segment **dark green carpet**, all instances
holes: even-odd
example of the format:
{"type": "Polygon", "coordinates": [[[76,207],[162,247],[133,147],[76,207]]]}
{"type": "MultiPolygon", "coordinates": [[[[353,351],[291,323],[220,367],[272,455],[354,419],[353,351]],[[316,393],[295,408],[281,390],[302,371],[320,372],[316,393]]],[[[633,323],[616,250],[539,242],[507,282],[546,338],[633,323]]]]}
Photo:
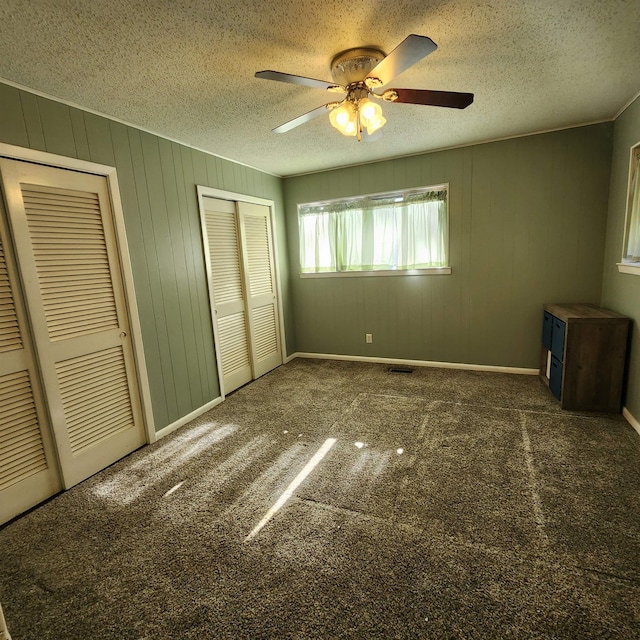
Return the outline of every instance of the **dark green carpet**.
{"type": "Polygon", "coordinates": [[[231,395],[223,404],[153,446],[146,447],[0,530],[0,599],[14,640],[113,639],[426,638],[640,638],[640,436],[621,418],[565,413],[535,377],[421,368],[410,374],[391,374],[381,365],[297,359],[231,395]],[[297,485],[282,508],[248,541],[248,536],[293,482],[297,485]],[[327,453],[312,470],[307,466],[324,444],[327,453]]]}

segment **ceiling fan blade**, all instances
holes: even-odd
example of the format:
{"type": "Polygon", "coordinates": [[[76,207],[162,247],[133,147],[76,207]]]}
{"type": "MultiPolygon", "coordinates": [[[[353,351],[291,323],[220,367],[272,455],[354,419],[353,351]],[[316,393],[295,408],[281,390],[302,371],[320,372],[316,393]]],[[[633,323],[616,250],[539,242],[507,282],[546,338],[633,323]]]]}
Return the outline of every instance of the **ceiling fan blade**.
{"type": "Polygon", "coordinates": [[[320,80],[269,70],[255,72],[255,77],[258,78],[273,80],[288,83],[302,85],[315,88],[326,89],[330,87],[336,87],[335,83],[332,83],[320,80]]]}
{"type": "Polygon", "coordinates": [[[323,113],[327,113],[327,109],[326,105],[323,105],[291,120],[271,130],[275,133],[284,133],[315,118],[323,113]]]}
{"type": "Polygon", "coordinates": [[[380,79],[383,85],[385,85],[408,68],[437,49],[437,46],[429,37],[411,34],[404,40],[370,71],[367,77],[374,77],[380,79]]]}
{"type": "Polygon", "coordinates": [[[394,102],[425,105],[463,109],[470,105],[474,99],[474,94],[468,93],[411,89],[401,89],[396,88],[389,90],[396,92],[398,97],[394,102]]]}

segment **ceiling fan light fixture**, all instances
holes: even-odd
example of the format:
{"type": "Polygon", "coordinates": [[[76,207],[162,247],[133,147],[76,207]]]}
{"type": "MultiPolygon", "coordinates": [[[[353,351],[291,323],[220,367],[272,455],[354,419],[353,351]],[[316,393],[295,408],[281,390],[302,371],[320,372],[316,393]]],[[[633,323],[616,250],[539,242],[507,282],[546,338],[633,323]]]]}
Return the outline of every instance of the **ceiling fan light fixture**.
{"type": "Polygon", "coordinates": [[[256,72],[255,77],[346,93],[343,100],[330,102],[314,109],[272,130],[277,133],[284,133],[316,117],[328,109],[331,125],[346,136],[356,136],[359,142],[365,129],[368,135],[365,140],[374,140],[370,136],[382,128],[386,121],[379,106],[374,107],[369,98],[381,99],[391,102],[463,109],[473,103],[474,94],[420,89],[387,89],[378,94],[374,90],[388,85],[391,80],[437,49],[437,45],[428,37],[410,33],[388,56],[377,48],[368,47],[347,49],[333,57],[330,66],[333,83],[315,79],[269,70],[256,72]]]}
{"type": "Polygon", "coordinates": [[[332,126],[345,136],[355,136],[358,132],[358,118],[356,108],[353,103],[347,100],[330,112],[329,116],[332,126]]]}
{"type": "Polygon", "coordinates": [[[386,119],[383,117],[381,107],[376,103],[366,98],[359,101],[359,110],[361,123],[367,129],[367,133],[370,135],[381,128],[386,123],[386,119]]]}

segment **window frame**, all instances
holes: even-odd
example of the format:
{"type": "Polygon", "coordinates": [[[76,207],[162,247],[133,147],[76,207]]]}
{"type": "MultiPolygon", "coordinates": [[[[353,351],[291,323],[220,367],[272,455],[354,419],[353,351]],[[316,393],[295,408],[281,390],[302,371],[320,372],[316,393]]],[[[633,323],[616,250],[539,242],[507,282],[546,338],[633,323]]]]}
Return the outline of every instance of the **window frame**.
{"type": "MultiPolygon", "coordinates": [[[[621,260],[617,265],[619,272],[636,275],[640,275],[640,261],[632,261],[628,259],[628,245],[633,214],[634,184],[635,180],[640,180],[640,142],[639,142],[630,147],[629,162],[629,167],[626,199],[624,229],[621,260]]],[[[634,214],[640,217],[640,206],[634,214]]]]}
{"type": "Polygon", "coordinates": [[[436,275],[448,275],[452,273],[450,261],[450,203],[449,182],[440,184],[393,191],[364,194],[340,198],[336,198],[313,202],[297,203],[298,243],[298,273],[300,278],[325,278],[397,276],[436,275]],[[310,207],[332,206],[341,203],[350,203],[375,199],[406,197],[424,193],[436,192],[445,191],[447,226],[445,242],[446,246],[446,254],[448,265],[443,267],[432,267],[417,269],[369,270],[330,271],[318,272],[303,272],[300,257],[300,224],[301,208],[310,207]]]}

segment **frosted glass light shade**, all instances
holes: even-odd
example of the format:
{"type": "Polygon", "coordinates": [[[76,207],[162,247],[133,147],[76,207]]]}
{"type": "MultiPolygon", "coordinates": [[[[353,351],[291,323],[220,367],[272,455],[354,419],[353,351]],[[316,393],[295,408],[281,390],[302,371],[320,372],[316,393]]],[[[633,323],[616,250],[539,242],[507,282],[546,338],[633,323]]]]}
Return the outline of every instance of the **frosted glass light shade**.
{"type": "Polygon", "coordinates": [[[357,117],[356,110],[352,102],[347,101],[338,107],[332,110],[329,115],[332,126],[346,136],[355,136],[357,133],[357,117]]]}
{"type": "Polygon", "coordinates": [[[383,117],[381,107],[376,103],[366,98],[365,98],[360,101],[359,105],[360,119],[363,125],[367,129],[367,133],[370,135],[382,127],[386,123],[386,119],[383,117]]]}

